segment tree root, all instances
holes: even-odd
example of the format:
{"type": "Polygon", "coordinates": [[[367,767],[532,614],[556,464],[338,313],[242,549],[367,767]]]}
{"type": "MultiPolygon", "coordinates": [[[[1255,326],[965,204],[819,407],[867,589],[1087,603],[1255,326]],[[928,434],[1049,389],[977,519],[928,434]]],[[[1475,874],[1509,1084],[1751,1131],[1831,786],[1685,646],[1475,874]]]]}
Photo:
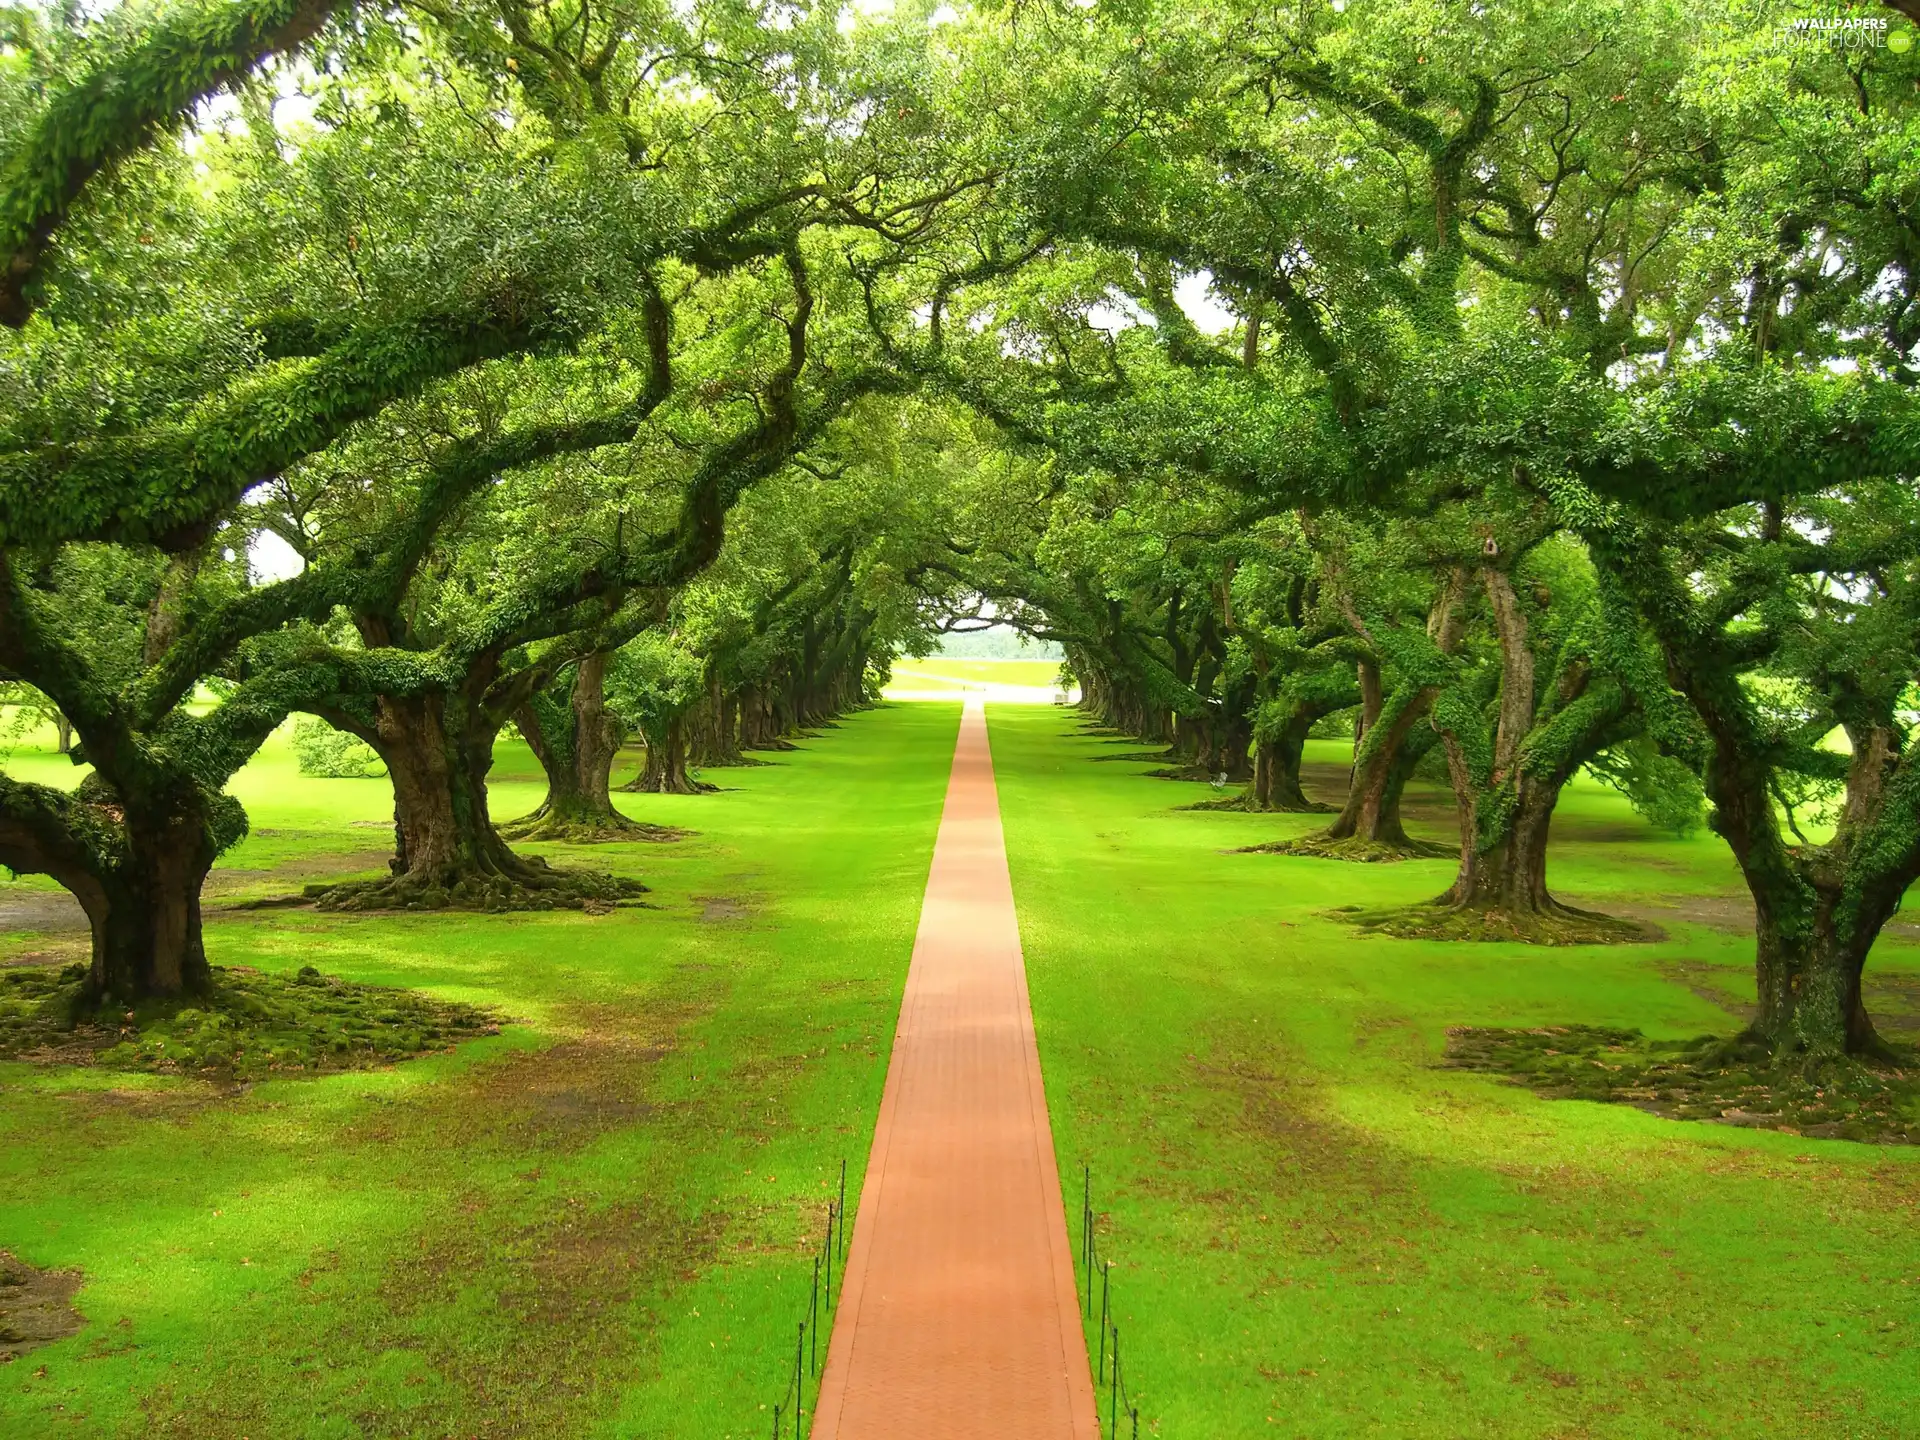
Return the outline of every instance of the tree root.
{"type": "Polygon", "coordinates": [[[431,876],[397,875],[385,879],[308,885],[304,893],[322,910],[353,912],[463,910],[489,912],[570,909],[602,914],[647,892],[647,887],[637,880],[593,871],[549,868],[541,857],[515,857],[517,873],[476,871],[431,876]]]}
{"type": "MultiPolygon", "coordinates": [[[[1278,804],[1258,805],[1248,792],[1174,807],[1182,811],[1207,811],[1267,814],[1299,813],[1323,814],[1334,813],[1334,807],[1317,802],[1307,801],[1301,804],[1278,804]]],[[[1251,847],[1257,850],[1264,850],[1268,847],[1251,847]]]]}
{"type": "Polygon", "coordinates": [[[1887,1144],[1920,1143],[1920,1053],[1889,1049],[1885,1057],[1775,1057],[1750,1037],[1701,1036],[1689,1041],[1649,1041],[1636,1030],[1567,1025],[1522,1029],[1459,1027],[1448,1030],[1446,1066],[1501,1075],[1545,1097],[1627,1104],[1665,1118],[1703,1121],[1817,1137],[1887,1144]]]}
{"type": "Polygon", "coordinates": [[[1412,839],[1396,843],[1368,840],[1357,836],[1333,839],[1320,831],[1293,840],[1272,842],[1242,848],[1233,853],[1264,853],[1328,859],[1357,863],[1393,863],[1414,859],[1457,857],[1458,847],[1412,839]]]}
{"type": "Polygon", "coordinates": [[[490,1011],[412,991],[339,980],[306,966],[295,975],[213,966],[210,994],[105,1004],[86,996],[84,965],[62,969],[22,968],[0,973],[0,1057],[44,1064],[96,1065],[102,1068],[193,1075],[223,1083],[285,1075],[371,1068],[450,1048],[463,1039],[497,1033],[501,1019],[490,1011]]]}
{"type": "MultiPolygon", "coordinates": [[[[1221,773],[1196,763],[1184,763],[1146,772],[1146,778],[1157,778],[1180,781],[1203,782],[1212,782],[1221,773]]],[[[1243,773],[1238,775],[1229,774],[1228,783],[1244,784],[1250,777],[1243,773]]]]}
{"type": "Polygon", "coordinates": [[[1433,903],[1370,912],[1354,907],[1328,912],[1329,917],[1353,923],[1365,932],[1402,938],[1471,942],[1518,942],[1545,945],[1652,943],[1665,938],[1663,930],[1645,923],[1556,904],[1550,909],[1526,911],[1433,903]]]}
{"type": "Polygon", "coordinates": [[[643,783],[644,775],[615,788],[620,793],[694,795],[716,793],[722,788],[718,785],[687,777],[684,782],[648,785],[643,783]]]}
{"type": "Polygon", "coordinates": [[[502,838],[513,841],[543,841],[572,844],[633,843],[669,843],[687,838],[694,832],[678,827],[636,821],[622,815],[609,819],[601,817],[566,817],[537,812],[497,827],[502,838]]]}

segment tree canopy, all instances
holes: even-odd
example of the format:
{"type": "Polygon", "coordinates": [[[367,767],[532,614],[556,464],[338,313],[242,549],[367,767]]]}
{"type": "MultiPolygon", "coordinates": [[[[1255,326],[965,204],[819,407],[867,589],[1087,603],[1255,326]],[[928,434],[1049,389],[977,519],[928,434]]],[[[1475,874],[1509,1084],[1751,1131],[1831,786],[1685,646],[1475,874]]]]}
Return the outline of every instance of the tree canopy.
{"type": "Polygon", "coordinates": [[[0,860],[67,885],[93,921],[95,995],[188,991],[207,982],[198,887],[247,822],[225,783],[294,714],[373,749],[396,793],[393,876],[317,897],[344,908],[617,904],[629,886],[516,855],[486,806],[494,739],[515,726],[547,770],[548,803],[511,832],[584,841],[635,832],[608,792],[619,745],[646,746],[638,789],[670,790],[874,696],[892,660],[983,609],[1062,650],[1101,720],[1167,748],[1172,769],[1243,785],[1227,804],[1303,811],[1302,746],[1331,725],[1354,739],[1345,805],[1296,851],[1367,860],[1413,853],[1399,799],[1419,772],[1449,785],[1461,824],[1456,881],[1430,905],[1376,920],[1393,933],[1583,941],[1621,938],[1622,922],[1567,907],[1548,888],[1548,836],[1558,794],[1584,768],[1668,826],[1706,822],[1731,846],[1756,903],[1761,1044],[1815,1057],[1878,1047],[1859,984],[1874,939],[1920,873],[1919,683],[1920,63],[1898,5],[1873,46],[1834,45],[1780,4],[1168,0],[876,7],[433,0],[385,6],[135,0],[100,15],[31,4],[8,12],[0,65],[0,674],[11,702],[70,726],[85,778],[71,791],[0,776],[0,860]]]}

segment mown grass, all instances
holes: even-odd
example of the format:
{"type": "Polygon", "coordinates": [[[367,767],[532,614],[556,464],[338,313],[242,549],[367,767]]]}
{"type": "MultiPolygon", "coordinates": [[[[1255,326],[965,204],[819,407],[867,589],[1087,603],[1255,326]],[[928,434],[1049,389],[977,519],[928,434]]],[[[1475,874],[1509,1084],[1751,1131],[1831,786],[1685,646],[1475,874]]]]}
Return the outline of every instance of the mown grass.
{"type": "MultiPolygon", "coordinates": [[[[230,901],[296,892],[305,880],[378,872],[387,850],[391,798],[383,781],[305,781],[278,741],[236,780],[255,829],[215,870],[207,938],[214,962],[290,976],[302,968],[489,1008],[508,1019],[500,1035],[389,1069],[240,1085],[83,1067],[0,1063],[0,1246],[35,1267],[81,1270],[83,1331],[0,1368],[0,1434],[181,1437],[546,1436],[720,1437],[761,1435],[806,1292],[806,1254],[842,1156],[858,1188],[948,769],[958,707],[928,704],[860,714],[767,767],[712,772],[719,795],[621,798],[633,815],[699,832],[678,845],[533,847],[558,862],[598,865],[646,879],[650,908],[607,914],[360,916],[226,908],[230,901]]],[[[492,795],[499,817],[530,810],[541,793],[524,747],[502,746],[492,795]]],[[[16,927],[0,939],[0,964],[71,959],[83,936],[16,927]]],[[[0,886],[0,914],[45,922],[42,881],[0,886]]],[[[71,776],[63,760],[24,753],[10,766],[71,776]]]]}
{"type": "MultiPolygon", "coordinates": [[[[1448,1026],[1578,1024],[1635,1028],[1667,1040],[1736,1029],[1753,992],[1743,896],[1721,841],[1661,839],[1612,794],[1584,781],[1571,790],[1557,828],[1551,880],[1575,904],[1653,919],[1668,935],[1656,944],[1569,947],[1448,943],[1363,935],[1327,913],[1342,905],[1382,908],[1429,898],[1448,883],[1447,860],[1369,865],[1228,851],[1306,832],[1326,818],[1181,811],[1208,787],[1144,778],[1145,763],[1090,763],[1138,744],[1078,735],[1075,717],[1043,707],[989,707],[994,756],[1063,1186],[1074,1196],[1089,1160],[1132,1383],[1145,1399],[1142,1433],[1171,1437],[1914,1437],[1920,1423],[1920,1157],[1911,1146],[1878,1147],[1662,1118],[1625,1106],[1542,1098],[1498,1079],[1441,1067],[1448,1026]]],[[[1882,1022],[1912,1023],[1920,957],[1904,930],[1884,940],[1871,961],[1882,1022]]],[[[1445,802],[1416,796],[1416,831],[1444,836],[1445,802]]],[[[1341,747],[1315,747],[1330,783],[1341,747]]]]}

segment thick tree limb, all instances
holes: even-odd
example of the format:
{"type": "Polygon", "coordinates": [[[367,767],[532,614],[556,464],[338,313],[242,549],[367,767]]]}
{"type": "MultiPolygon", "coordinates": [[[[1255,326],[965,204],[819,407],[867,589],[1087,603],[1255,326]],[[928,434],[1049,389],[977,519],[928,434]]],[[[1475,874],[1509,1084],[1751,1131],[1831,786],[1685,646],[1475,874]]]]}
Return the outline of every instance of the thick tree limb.
{"type": "Polygon", "coordinates": [[[150,143],[161,130],[181,120],[200,99],[239,76],[265,56],[297,47],[313,37],[333,12],[352,0],[242,0],[238,3],[184,3],[139,26],[131,43],[112,47],[92,63],[76,83],[57,94],[0,167],[0,245],[5,257],[0,273],[0,322],[18,329],[35,308],[31,291],[53,237],[92,176],[150,143]]]}

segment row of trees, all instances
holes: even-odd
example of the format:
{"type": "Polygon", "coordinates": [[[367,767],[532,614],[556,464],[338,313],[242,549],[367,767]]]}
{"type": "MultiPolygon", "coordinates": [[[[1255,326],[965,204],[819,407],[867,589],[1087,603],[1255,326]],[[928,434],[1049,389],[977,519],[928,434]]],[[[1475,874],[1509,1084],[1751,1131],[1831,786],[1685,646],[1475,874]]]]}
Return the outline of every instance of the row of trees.
{"type": "Polygon", "coordinates": [[[1920,74],[1908,45],[1841,45],[1791,29],[1793,7],[1347,5],[1269,12],[1253,7],[1171,7],[1156,26],[1094,26],[1082,76],[1127,73],[1142,104],[1116,116],[1106,163],[1046,212],[1064,246],[978,305],[945,383],[1055,462],[1003,478],[1037,519],[994,542],[976,583],[1066,650],[1096,713],[1200,771],[1245,779],[1252,808],[1311,809],[1297,776],[1303,738],[1330,715],[1350,714],[1357,744],[1346,804],[1301,850],[1364,859],[1420,850],[1399,821],[1401,790],[1419,765],[1443,765],[1460,813],[1459,874],[1431,911],[1404,922],[1449,934],[1602,939],[1616,926],[1557,904],[1546,885],[1547,839],[1558,794],[1583,766],[1600,770],[1663,822],[1684,826],[1704,796],[1754,895],[1762,1040],[1773,1051],[1824,1055],[1877,1048],[1859,981],[1873,941],[1920,871],[1914,768],[1916,360],[1920,360],[1920,74]],[[1211,317],[1180,292],[1197,275],[1211,282],[1211,317]]]}
{"type": "Polygon", "coordinates": [[[1920,332],[1920,56],[1885,42],[1837,46],[1772,4],[1157,3],[898,8],[888,17],[733,1],[670,7],[448,0],[376,9],[198,1],[81,20],[16,15],[0,77],[9,338],[0,361],[0,668],[70,722],[90,775],[76,793],[0,781],[0,859],[73,888],[96,921],[96,990],[163,991],[204,984],[198,882],[245,823],[223,783],[291,712],[317,715],[380,754],[397,794],[394,876],[339,903],[566,903],[615,894],[614,882],[516,857],[486,812],[493,739],[513,722],[548,768],[551,795],[521,833],[584,839],[624,827],[606,792],[619,733],[646,737],[646,787],[687,789],[689,758],[716,764],[853,702],[890,656],[976,596],[1060,644],[1102,718],[1244,784],[1249,807],[1307,810],[1299,757],[1313,727],[1351,716],[1353,783],[1311,851],[1363,859],[1413,851],[1399,799],[1419,766],[1444,769],[1460,814],[1459,875],[1439,904],[1452,933],[1603,939],[1617,927],[1554,901],[1546,839],[1560,790],[1584,766],[1612,776],[1649,813],[1681,825],[1705,802],[1755,895],[1763,1043],[1817,1056],[1875,1046],[1859,983],[1872,942],[1920,870],[1912,739],[1920,332]],[[267,530],[299,554],[300,574],[263,584],[245,558],[267,530]]]}
{"type": "Polygon", "coordinates": [[[310,7],[278,19],[247,5],[195,5],[16,23],[5,71],[14,285],[0,453],[0,666],[70,722],[89,773],[75,792],[0,778],[0,860],[72,889],[93,921],[96,994],[174,993],[208,986],[198,895],[209,866],[245,829],[224,783],[294,711],[315,715],[373,747],[393,780],[397,845],[390,879],[334,895],[334,903],[505,906],[613,899],[629,886],[516,856],[491,823],[484,781],[498,733],[517,721],[548,769],[552,793],[530,834],[617,828],[606,775],[622,719],[648,736],[650,788],[686,788],[689,755],[719,762],[861,698],[868,655],[890,652],[905,621],[894,519],[915,511],[886,438],[899,429],[909,379],[867,322],[880,297],[915,284],[902,260],[968,226],[993,178],[976,153],[919,124],[938,78],[903,54],[844,46],[829,15],[771,34],[757,17],[726,6],[682,16],[538,5],[395,12],[310,7]],[[298,574],[262,582],[247,558],[267,532],[298,556],[298,574]],[[721,565],[730,519],[756,511],[721,565]],[[313,119],[282,121],[296,93],[313,119]]]}

